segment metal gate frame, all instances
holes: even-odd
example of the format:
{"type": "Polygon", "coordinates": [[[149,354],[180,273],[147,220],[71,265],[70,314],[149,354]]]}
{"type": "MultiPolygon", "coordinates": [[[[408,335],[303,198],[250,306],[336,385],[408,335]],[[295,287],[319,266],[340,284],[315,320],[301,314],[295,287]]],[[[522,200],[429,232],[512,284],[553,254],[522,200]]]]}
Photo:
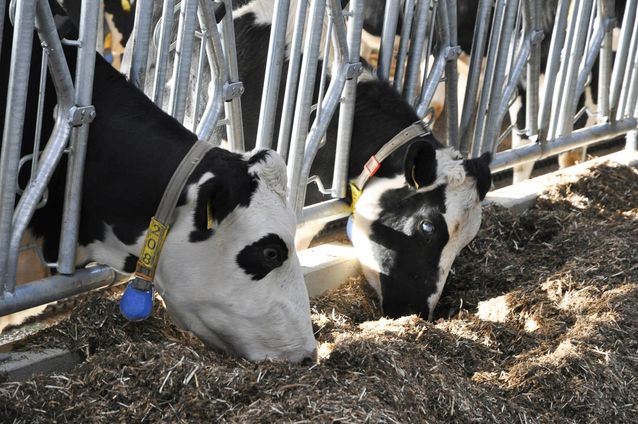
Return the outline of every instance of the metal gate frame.
{"type": "MultiPolygon", "coordinates": [[[[109,267],[97,266],[75,271],[75,261],[81,199],[81,192],[88,126],[95,113],[91,102],[98,13],[98,2],[86,2],[81,9],[80,36],[78,40],[64,40],[65,44],[73,45],[79,48],[74,86],[47,0],[24,0],[11,3],[10,9],[15,25],[9,79],[9,92],[7,100],[0,166],[0,316],[113,283],[115,272],[109,267]],[[58,261],[48,266],[57,268],[58,275],[17,287],[15,283],[20,242],[29,221],[40,204],[51,176],[64,153],[68,154],[67,177],[61,227],[61,236],[58,261]],[[43,46],[43,64],[40,84],[39,113],[32,160],[34,164],[30,180],[14,210],[26,105],[33,35],[36,28],[43,46]],[[47,144],[40,155],[40,131],[42,119],[42,105],[47,64],[53,80],[58,100],[58,110],[54,128],[47,144]]],[[[3,14],[7,3],[2,0],[0,4],[3,14]]]]}

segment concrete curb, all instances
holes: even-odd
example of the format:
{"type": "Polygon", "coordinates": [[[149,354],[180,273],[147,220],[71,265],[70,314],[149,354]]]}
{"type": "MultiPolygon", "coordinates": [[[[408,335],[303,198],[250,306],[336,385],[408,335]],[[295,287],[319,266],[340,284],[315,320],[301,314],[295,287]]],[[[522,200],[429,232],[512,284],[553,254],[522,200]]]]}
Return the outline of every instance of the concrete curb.
{"type": "Polygon", "coordinates": [[[512,210],[516,213],[520,213],[534,205],[538,195],[544,191],[547,186],[557,184],[562,184],[575,181],[591,168],[606,162],[611,162],[626,165],[633,165],[638,164],[638,152],[633,152],[624,150],[612,154],[596,158],[568,168],[543,175],[509,186],[489,192],[484,202],[487,204],[491,203],[495,203],[512,210]]]}
{"type": "Polygon", "coordinates": [[[22,381],[37,373],[63,372],[71,369],[82,361],[79,353],[63,349],[45,349],[41,351],[12,352],[8,353],[0,353],[0,382],[9,381],[22,381]]]}

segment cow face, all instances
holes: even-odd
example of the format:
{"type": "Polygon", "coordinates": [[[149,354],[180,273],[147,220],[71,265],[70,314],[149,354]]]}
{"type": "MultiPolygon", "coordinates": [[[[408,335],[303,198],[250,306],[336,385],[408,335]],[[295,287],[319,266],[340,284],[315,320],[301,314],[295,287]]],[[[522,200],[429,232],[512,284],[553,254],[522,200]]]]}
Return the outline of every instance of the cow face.
{"type": "Polygon", "coordinates": [[[284,162],[274,151],[263,151],[244,157],[245,171],[228,175],[214,175],[210,171],[202,174],[196,184],[187,187],[187,203],[176,210],[176,221],[168,236],[159,264],[156,280],[169,313],[179,326],[192,332],[212,347],[254,360],[278,358],[296,362],[315,355],[315,342],[310,317],[309,301],[299,261],[294,249],[295,217],[286,200],[286,172],[284,162]]]}
{"type": "Polygon", "coordinates": [[[428,142],[416,141],[409,147],[404,163],[405,173],[392,178],[375,178],[368,183],[357,204],[353,219],[352,241],[360,259],[365,276],[381,298],[384,314],[390,317],[418,314],[425,318],[431,319],[454,259],[461,249],[477,235],[481,220],[481,202],[492,183],[488,165],[490,161],[489,153],[477,159],[463,161],[453,149],[434,149],[428,142]]]}

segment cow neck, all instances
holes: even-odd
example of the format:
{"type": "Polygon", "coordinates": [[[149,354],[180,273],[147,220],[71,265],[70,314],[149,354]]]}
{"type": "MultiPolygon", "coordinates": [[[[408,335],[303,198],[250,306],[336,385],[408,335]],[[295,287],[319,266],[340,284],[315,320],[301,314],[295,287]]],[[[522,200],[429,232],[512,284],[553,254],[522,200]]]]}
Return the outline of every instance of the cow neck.
{"type": "MultiPolygon", "coordinates": [[[[145,320],[152,313],[153,305],[153,287],[154,277],[164,243],[172,223],[170,221],[180,196],[190,176],[209,150],[213,147],[209,142],[198,141],[191,147],[178,166],[165,189],[161,200],[155,214],[150,221],[134,274],[134,278],[125,291],[120,303],[121,311],[126,318],[132,321],[145,320]]],[[[207,206],[208,216],[208,229],[212,228],[213,222],[211,214],[212,207],[209,202],[207,206]]]]}
{"type": "Polygon", "coordinates": [[[370,158],[364,165],[359,177],[351,183],[352,200],[351,205],[353,211],[363,189],[368,180],[384,165],[384,161],[395,152],[410,142],[431,133],[428,125],[422,121],[417,121],[406,128],[402,130],[386,143],[374,154],[370,158]]]}
{"type": "MultiPolygon", "coordinates": [[[[389,83],[375,78],[361,81],[357,85],[357,97],[355,105],[355,119],[352,137],[352,152],[355,167],[350,169],[352,178],[358,176],[362,168],[372,155],[376,154],[380,148],[390,141],[398,134],[419,120],[415,111],[389,83]]],[[[383,162],[383,166],[379,168],[375,177],[390,178],[403,173],[403,158],[405,150],[405,144],[394,150],[383,162]]]]}

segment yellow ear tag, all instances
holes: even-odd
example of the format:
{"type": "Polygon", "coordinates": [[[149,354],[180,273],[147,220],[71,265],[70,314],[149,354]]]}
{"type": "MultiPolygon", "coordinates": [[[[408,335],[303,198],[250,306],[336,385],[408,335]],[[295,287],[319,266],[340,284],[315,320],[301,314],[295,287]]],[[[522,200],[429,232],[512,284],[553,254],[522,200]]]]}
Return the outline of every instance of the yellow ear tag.
{"type": "Polygon", "coordinates": [[[212,207],[210,200],[207,203],[207,229],[209,230],[213,229],[214,223],[212,207]]]}
{"type": "Polygon", "coordinates": [[[420,187],[416,180],[415,175],[415,166],[413,166],[411,171],[411,175],[413,180],[413,183],[417,190],[420,188],[420,187]]]}
{"type": "Polygon", "coordinates": [[[111,45],[112,35],[110,32],[106,34],[105,39],[104,37],[103,47],[105,50],[109,50],[111,49],[111,45]]]}
{"type": "Polygon", "coordinates": [[[129,12],[131,11],[131,6],[129,0],[121,0],[121,6],[124,11],[129,12]]]}
{"type": "Polygon", "coordinates": [[[351,207],[351,212],[354,212],[356,204],[358,201],[360,197],[362,192],[355,184],[356,183],[351,182],[350,184],[351,192],[351,197],[352,199],[350,207],[351,207]]]}

